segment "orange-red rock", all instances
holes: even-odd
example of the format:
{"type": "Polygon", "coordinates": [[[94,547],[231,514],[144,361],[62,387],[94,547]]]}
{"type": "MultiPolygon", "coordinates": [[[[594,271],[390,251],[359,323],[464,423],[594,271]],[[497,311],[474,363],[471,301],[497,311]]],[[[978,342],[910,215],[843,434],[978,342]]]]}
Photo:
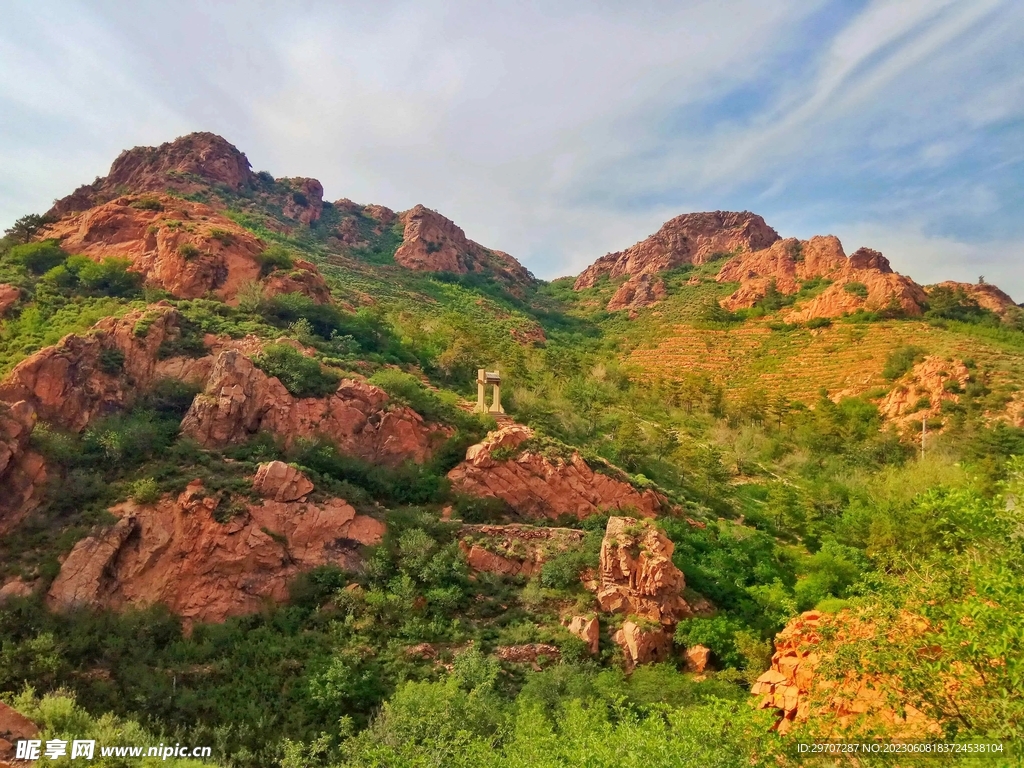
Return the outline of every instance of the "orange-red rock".
{"type": "MultiPolygon", "coordinates": [[[[212,294],[225,301],[234,301],[243,285],[261,280],[260,254],[267,248],[264,242],[208,205],[162,195],[142,197],[126,195],[81,212],[69,214],[46,227],[38,236],[59,239],[63,248],[71,253],[85,255],[95,260],[111,257],[125,258],[131,262],[131,269],[143,275],[146,285],[164,289],[179,298],[197,298],[212,294]],[[139,206],[151,201],[161,206],[157,210],[139,206]]],[[[306,276],[293,278],[288,287],[319,298],[327,294],[326,285],[313,264],[302,262],[292,272],[309,272],[306,276]]],[[[268,295],[282,290],[272,281],[267,288],[268,295]]]]}
{"type": "Polygon", "coordinates": [[[278,379],[268,376],[239,351],[229,349],[219,354],[210,373],[205,392],[196,398],[182,423],[182,433],[210,448],[245,441],[261,431],[270,432],[289,444],[300,438],[326,438],[344,452],[372,461],[394,465],[406,460],[421,462],[427,459],[436,445],[447,436],[444,429],[426,424],[420,415],[408,408],[391,405],[385,391],[366,383],[345,379],[332,396],[298,398],[288,392],[278,379]]]}
{"type": "MultiPolygon", "coordinates": [[[[891,706],[890,697],[901,697],[898,670],[888,670],[883,674],[850,670],[837,680],[824,679],[817,671],[819,665],[836,646],[853,641],[874,638],[877,629],[847,610],[833,615],[810,610],[793,619],[776,637],[771,668],[759,677],[752,688],[752,694],[763,696],[760,707],[779,709],[778,728],[782,733],[790,729],[792,722],[812,719],[821,722],[834,720],[841,733],[848,734],[850,726],[879,728],[895,738],[919,738],[940,733],[937,724],[911,705],[904,703],[905,715],[901,715],[891,706]],[[822,645],[826,631],[830,638],[828,651],[822,645]]],[[[911,634],[918,634],[924,626],[922,619],[908,615],[903,620],[911,634]]]]}
{"type": "MultiPolygon", "coordinates": [[[[635,280],[642,275],[651,275],[688,264],[701,264],[720,253],[756,251],[767,247],[780,238],[778,234],[758,216],[749,212],[716,212],[684,214],[666,222],[658,232],[628,249],[601,257],[578,277],[574,285],[576,290],[582,290],[593,286],[604,276],[615,279],[623,276],[635,280]]],[[[633,308],[639,306],[634,288],[633,308]]],[[[656,299],[657,294],[652,287],[650,298],[656,299]]]]}
{"type": "Polygon", "coordinates": [[[257,610],[264,599],[286,600],[288,581],[301,571],[329,563],[352,569],[360,566],[356,545],[379,543],[385,527],[376,520],[359,515],[344,500],[331,498],[321,504],[266,500],[258,504],[247,504],[242,512],[221,524],[212,515],[223,501],[206,493],[200,481],[195,481],[176,498],[166,497],[151,506],[128,501],[110,510],[121,519],[113,527],[77,542],[48,593],[48,605],[62,611],[81,606],[123,608],[132,605],[164,604],[190,624],[197,621],[218,621],[257,610]]]}
{"type": "Polygon", "coordinates": [[[31,582],[25,581],[20,577],[9,580],[0,587],[0,606],[7,600],[13,598],[21,598],[30,596],[34,590],[35,584],[31,582]]]}
{"type": "MultiPolygon", "coordinates": [[[[36,724],[8,705],[0,701],[0,761],[13,761],[16,755],[16,751],[13,745],[18,741],[26,739],[38,739],[40,731],[36,724]]],[[[18,761],[17,765],[28,765],[29,763],[18,761]]]]}
{"type": "Polygon", "coordinates": [[[642,664],[657,663],[665,661],[671,657],[672,649],[672,635],[660,626],[650,627],[644,627],[632,621],[627,619],[622,626],[613,636],[613,641],[622,648],[625,656],[627,669],[631,669],[635,666],[642,664]]]}
{"type": "Polygon", "coordinates": [[[961,360],[946,360],[937,356],[928,356],[897,381],[895,385],[879,404],[879,412],[888,419],[902,425],[915,425],[919,428],[922,420],[936,417],[940,414],[943,402],[959,402],[959,394],[970,380],[970,372],[961,360]]]}
{"type": "Polygon", "coordinates": [[[588,650],[591,655],[597,655],[599,651],[599,645],[600,629],[597,617],[573,616],[566,623],[567,630],[587,644],[588,650]]]}
{"type": "Polygon", "coordinates": [[[522,525],[466,525],[461,528],[459,545],[466,557],[471,570],[509,576],[531,576],[537,574],[547,559],[576,545],[583,539],[583,532],[575,529],[538,527],[522,525]]]}
{"type": "Polygon", "coordinates": [[[29,449],[29,440],[36,422],[36,413],[30,404],[24,401],[9,403],[0,401],[0,496],[0,536],[11,530],[37,505],[46,476],[45,464],[41,456],[29,449]]]}
{"type": "Polygon", "coordinates": [[[202,132],[187,135],[156,147],[138,147],[122,152],[112,165],[108,175],[78,189],[71,195],[56,202],[48,215],[58,217],[74,211],[82,211],[121,195],[123,191],[163,193],[170,189],[184,195],[209,189],[211,184],[220,184],[239,191],[252,185],[253,176],[246,156],[223,138],[214,134],[202,132]]]}
{"type": "Polygon", "coordinates": [[[623,309],[637,309],[652,306],[666,297],[666,290],[663,281],[657,277],[646,273],[628,278],[616,291],[606,307],[608,311],[617,311],[623,309]]]}
{"type": "Polygon", "coordinates": [[[280,502],[300,501],[314,489],[313,483],[299,470],[283,462],[277,460],[260,464],[253,482],[254,490],[262,496],[280,502]]]}
{"type": "Polygon", "coordinates": [[[945,281],[936,285],[926,287],[929,294],[936,288],[944,288],[954,291],[963,291],[967,297],[977,302],[979,306],[1001,315],[1011,308],[1018,306],[1010,296],[996,286],[988,283],[981,283],[975,284],[950,281],[945,281]]]}
{"type": "Polygon", "coordinates": [[[421,205],[416,206],[398,216],[404,226],[403,241],[395,253],[395,261],[406,268],[425,271],[440,271],[458,274],[477,273],[490,274],[510,286],[522,286],[533,282],[533,277],[517,260],[505,253],[488,249],[466,238],[462,229],[444,216],[421,205]]]}
{"type": "Polygon", "coordinates": [[[509,646],[499,646],[496,650],[496,655],[499,660],[512,663],[525,663],[530,664],[536,669],[540,669],[538,660],[542,657],[550,661],[557,661],[560,657],[560,650],[553,645],[536,643],[509,646]]]}
{"type": "Polygon", "coordinates": [[[0,283],[0,317],[3,317],[20,299],[20,290],[14,286],[0,283]]]}
{"type": "Polygon", "coordinates": [[[292,192],[286,196],[283,211],[284,215],[309,226],[319,220],[323,209],[323,186],[317,179],[309,178],[286,178],[277,180],[278,183],[288,186],[292,192]]]}
{"type": "Polygon", "coordinates": [[[673,628],[679,619],[693,615],[692,609],[682,597],[685,582],[683,574],[672,562],[673,544],[665,535],[648,521],[622,517],[611,517],[608,522],[601,549],[597,599],[602,610],[636,616],[673,628]]]}
{"type": "Polygon", "coordinates": [[[711,653],[710,649],[702,645],[694,645],[686,648],[685,655],[685,662],[687,670],[697,674],[701,674],[705,672],[709,666],[711,653]]]}
{"type": "Polygon", "coordinates": [[[448,476],[457,490],[476,496],[504,499],[517,514],[531,518],[555,518],[563,514],[571,514],[580,519],[605,511],[629,511],[646,516],[656,516],[668,502],[651,489],[641,491],[633,487],[625,478],[619,479],[594,471],[576,451],[565,457],[548,457],[537,451],[525,450],[515,453],[534,434],[528,427],[512,424],[489,434],[483,442],[473,446],[467,451],[466,460],[451,470],[448,476]],[[512,452],[512,457],[504,458],[501,453],[512,452]]]}

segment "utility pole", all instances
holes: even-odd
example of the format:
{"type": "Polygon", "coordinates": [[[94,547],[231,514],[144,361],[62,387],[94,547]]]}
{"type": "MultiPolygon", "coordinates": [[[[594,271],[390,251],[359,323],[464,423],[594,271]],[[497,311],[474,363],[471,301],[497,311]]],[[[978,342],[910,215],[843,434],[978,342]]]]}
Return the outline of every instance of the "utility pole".
{"type": "Polygon", "coordinates": [[[923,462],[925,455],[925,442],[927,434],[927,417],[922,418],[921,448],[921,459],[923,462]]]}

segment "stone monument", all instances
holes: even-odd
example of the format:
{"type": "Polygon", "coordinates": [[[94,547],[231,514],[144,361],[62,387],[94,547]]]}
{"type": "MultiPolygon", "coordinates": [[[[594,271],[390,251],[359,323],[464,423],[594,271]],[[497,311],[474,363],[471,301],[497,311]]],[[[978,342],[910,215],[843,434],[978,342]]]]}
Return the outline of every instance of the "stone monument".
{"type": "Polygon", "coordinates": [[[503,414],[504,410],[501,404],[500,393],[501,378],[498,371],[490,372],[485,369],[478,369],[478,398],[475,412],[484,413],[503,414]],[[493,385],[493,393],[491,406],[489,408],[486,403],[486,386],[489,384],[493,385]]]}

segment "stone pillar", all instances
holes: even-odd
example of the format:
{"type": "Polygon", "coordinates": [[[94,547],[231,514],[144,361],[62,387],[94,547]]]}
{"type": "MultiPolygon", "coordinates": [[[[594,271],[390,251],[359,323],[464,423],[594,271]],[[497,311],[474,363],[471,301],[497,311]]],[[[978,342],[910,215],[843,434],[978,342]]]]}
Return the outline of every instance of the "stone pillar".
{"type": "Polygon", "coordinates": [[[488,410],[486,403],[485,387],[486,381],[486,373],[485,369],[478,369],[478,398],[475,412],[486,413],[488,410]]]}
{"type": "Polygon", "coordinates": [[[493,383],[493,398],[490,410],[491,413],[503,414],[504,412],[501,402],[500,395],[500,383],[493,383]]]}

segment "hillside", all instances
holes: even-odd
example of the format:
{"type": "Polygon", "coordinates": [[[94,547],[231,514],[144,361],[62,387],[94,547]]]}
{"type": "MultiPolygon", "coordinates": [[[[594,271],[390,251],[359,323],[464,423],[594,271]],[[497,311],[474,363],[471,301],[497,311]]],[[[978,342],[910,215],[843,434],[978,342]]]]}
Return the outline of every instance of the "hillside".
{"type": "Polygon", "coordinates": [[[0,245],[0,578],[0,767],[20,733],[68,734],[67,711],[82,735],[212,745],[218,766],[575,765],[600,751],[603,763],[788,765],[795,741],[862,737],[1013,741],[1024,731],[1024,682],[1013,645],[1022,630],[1019,512],[1014,501],[1024,484],[1024,311],[994,285],[918,285],[870,247],[847,254],[836,237],[784,238],[753,212],[682,214],[632,248],[600,258],[578,278],[539,281],[512,256],[469,240],[461,227],[433,210],[325,200],[320,181],[253,172],[244,153],[219,136],[201,133],[121,153],[107,175],[15,223],[0,245]],[[473,414],[479,368],[501,371],[505,415],[473,414]],[[914,664],[927,648],[927,674],[914,664]]]}

